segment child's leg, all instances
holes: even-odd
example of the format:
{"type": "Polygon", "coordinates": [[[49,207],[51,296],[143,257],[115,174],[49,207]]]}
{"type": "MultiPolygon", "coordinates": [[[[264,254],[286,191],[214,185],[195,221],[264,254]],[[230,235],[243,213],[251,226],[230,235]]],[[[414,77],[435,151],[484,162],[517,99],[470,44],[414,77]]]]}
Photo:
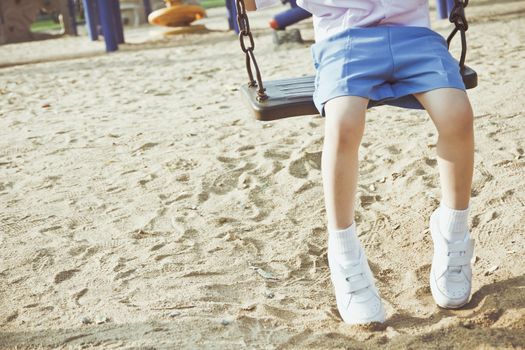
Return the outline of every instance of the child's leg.
{"type": "Polygon", "coordinates": [[[466,93],[458,89],[447,88],[430,91],[416,96],[429,113],[439,133],[437,148],[438,158],[438,165],[441,179],[442,195],[442,204],[432,215],[430,221],[430,230],[434,245],[434,253],[430,276],[430,285],[432,294],[437,304],[446,308],[458,308],[467,303],[470,297],[472,276],[471,263],[474,242],[470,239],[468,224],[468,213],[473,170],[474,145],[473,124],[473,113],[466,93]]]}
{"type": "Polygon", "coordinates": [[[364,252],[357,238],[354,222],[354,204],[358,172],[358,150],[364,130],[366,108],[369,101],[365,98],[349,96],[335,98],[326,103],[325,108],[326,115],[325,128],[325,135],[322,159],[322,172],[329,233],[328,246],[328,260],[339,313],[345,322],[353,324],[359,324],[371,322],[384,322],[385,313],[370,269],[364,252]]]}
{"type": "Polygon", "coordinates": [[[365,122],[365,114],[368,102],[365,98],[353,96],[344,96],[332,99],[325,104],[326,119],[325,124],[325,134],[322,158],[322,174],[326,209],[329,229],[334,230],[339,230],[347,228],[354,222],[354,206],[358,172],[358,151],[364,130],[365,122]]]}
{"type": "Polygon", "coordinates": [[[452,209],[460,210],[467,209],[469,204],[473,172],[474,152],[473,113],[466,93],[462,90],[450,88],[442,88],[415,95],[428,112],[439,133],[437,145],[438,165],[441,180],[442,198],[442,204],[452,209]]]}

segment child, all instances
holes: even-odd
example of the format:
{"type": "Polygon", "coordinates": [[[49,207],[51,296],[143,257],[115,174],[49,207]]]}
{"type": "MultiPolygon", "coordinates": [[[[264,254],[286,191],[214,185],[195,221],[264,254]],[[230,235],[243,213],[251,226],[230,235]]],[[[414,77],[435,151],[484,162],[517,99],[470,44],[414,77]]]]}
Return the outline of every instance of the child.
{"type": "MultiPolygon", "coordinates": [[[[385,313],[365,254],[357,238],[354,216],[354,200],[358,175],[358,150],[363,133],[368,101],[396,98],[412,94],[428,112],[438,131],[437,153],[442,195],[441,204],[430,217],[430,231],[435,246],[430,276],[431,291],[436,303],[443,308],[458,308],[466,304],[470,298],[472,273],[470,263],[473,251],[473,242],[470,238],[468,223],[469,204],[473,170],[473,114],[459,70],[458,64],[449,54],[445,40],[430,29],[428,0],[299,0],[297,4],[313,14],[316,43],[311,47],[316,71],[314,101],[320,113],[326,117],[322,165],[323,184],[328,223],[328,258],[338,309],[344,321],[351,324],[359,324],[384,321],[385,313]]],[[[274,4],[281,0],[244,0],[248,11],[274,4]]]]}

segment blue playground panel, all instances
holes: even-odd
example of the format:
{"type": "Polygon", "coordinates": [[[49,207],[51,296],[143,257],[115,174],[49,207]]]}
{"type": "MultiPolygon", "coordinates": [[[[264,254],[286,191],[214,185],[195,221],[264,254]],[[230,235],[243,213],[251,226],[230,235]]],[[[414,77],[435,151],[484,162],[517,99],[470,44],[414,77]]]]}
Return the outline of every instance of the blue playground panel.
{"type": "Polygon", "coordinates": [[[454,5],[454,0],[436,0],[436,9],[437,7],[438,18],[443,19],[447,18],[449,16],[454,5]]]}
{"type": "Polygon", "coordinates": [[[309,12],[303,9],[296,4],[296,0],[289,0],[291,8],[276,15],[274,17],[271,23],[271,28],[281,30],[287,27],[312,16],[309,12]]]}

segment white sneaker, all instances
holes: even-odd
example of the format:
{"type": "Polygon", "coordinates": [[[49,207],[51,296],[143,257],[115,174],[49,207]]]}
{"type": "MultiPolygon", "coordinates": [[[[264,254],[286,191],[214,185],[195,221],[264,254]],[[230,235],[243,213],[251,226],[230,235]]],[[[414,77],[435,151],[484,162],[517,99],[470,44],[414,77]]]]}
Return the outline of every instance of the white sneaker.
{"type": "Polygon", "coordinates": [[[374,284],[374,280],[373,275],[369,267],[366,256],[362,248],[360,246],[360,258],[355,263],[348,266],[342,266],[329,251],[328,258],[331,274],[331,279],[334,287],[338,310],[345,323],[352,324],[364,324],[374,322],[384,322],[385,318],[385,314],[383,306],[377,290],[374,284]]]}
{"type": "Polygon", "coordinates": [[[437,210],[431,215],[430,222],[430,228],[431,234],[434,244],[434,252],[430,276],[430,285],[432,294],[435,301],[440,307],[447,308],[459,308],[467,303],[470,297],[472,276],[471,261],[473,255],[474,241],[467,232],[464,241],[450,243],[442,235],[439,227],[438,212],[437,210]]]}

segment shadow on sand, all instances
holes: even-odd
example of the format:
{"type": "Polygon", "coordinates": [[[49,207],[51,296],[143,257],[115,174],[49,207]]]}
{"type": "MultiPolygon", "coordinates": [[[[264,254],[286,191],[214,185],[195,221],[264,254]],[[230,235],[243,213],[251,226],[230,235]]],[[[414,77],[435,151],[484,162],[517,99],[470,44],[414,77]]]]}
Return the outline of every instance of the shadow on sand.
{"type": "MultiPolygon", "coordinates": [[[[513,318],[510,324],[503,324],[502,327],[494,326],[506,310],[519,310],[525,308],[525,275],[484,286],[474,293],[470,302],[462,310],[450,310],[440,309],[428,318],[419,318],[400,312],[391,317],[380,330],[371,330],[373,334],[367,341],[362,342],[327,328],[325,332],[300,332],[291,334],[276,325],[274,329],[267,329],[263,332],[273,334],[274,345],[279,348],[312,347],[339,343],[347,347],[367,348],[387,345],[394,348],[410,348],[412,344],[427,343],[429,348],[454,348],[459,338],[468,337],[471,348],[486,347],[517,347],[525,345],[525,333],[520,331],[523,320],[513,318]],[[389,338],[382,330],[391,327],[403,335],[389,338]],[[422,327],[430,328],[430,332],[420,333],[422,327]]],[[[194,334],[194,322],[184,322],[184,318],[176,321],[156,320],[148,322],[125,324],[104,324],[96,326],[86,326],[68,329],[49,329],[25,332],[0,332],[0,348],[27,347],[41,346],[45,347],[89,345],[100,346],[118,343],[125,345],[137,345],[155,348],[191,347],[190,342],[200,338],[199,344],[219,345],[212,336],[194,334]]],[[[246,319],[240,317],[226,332],[228,337],[222,337],[222,346],[229,347],[254,341],[260,345],[270,345],[271,341],[268,337],[247,339],[242,324],[246,319]]],[[[211,324],[198,329],[214,328],[218,326],[215,321],[203,317],[202,322],[211,324]]]]}

